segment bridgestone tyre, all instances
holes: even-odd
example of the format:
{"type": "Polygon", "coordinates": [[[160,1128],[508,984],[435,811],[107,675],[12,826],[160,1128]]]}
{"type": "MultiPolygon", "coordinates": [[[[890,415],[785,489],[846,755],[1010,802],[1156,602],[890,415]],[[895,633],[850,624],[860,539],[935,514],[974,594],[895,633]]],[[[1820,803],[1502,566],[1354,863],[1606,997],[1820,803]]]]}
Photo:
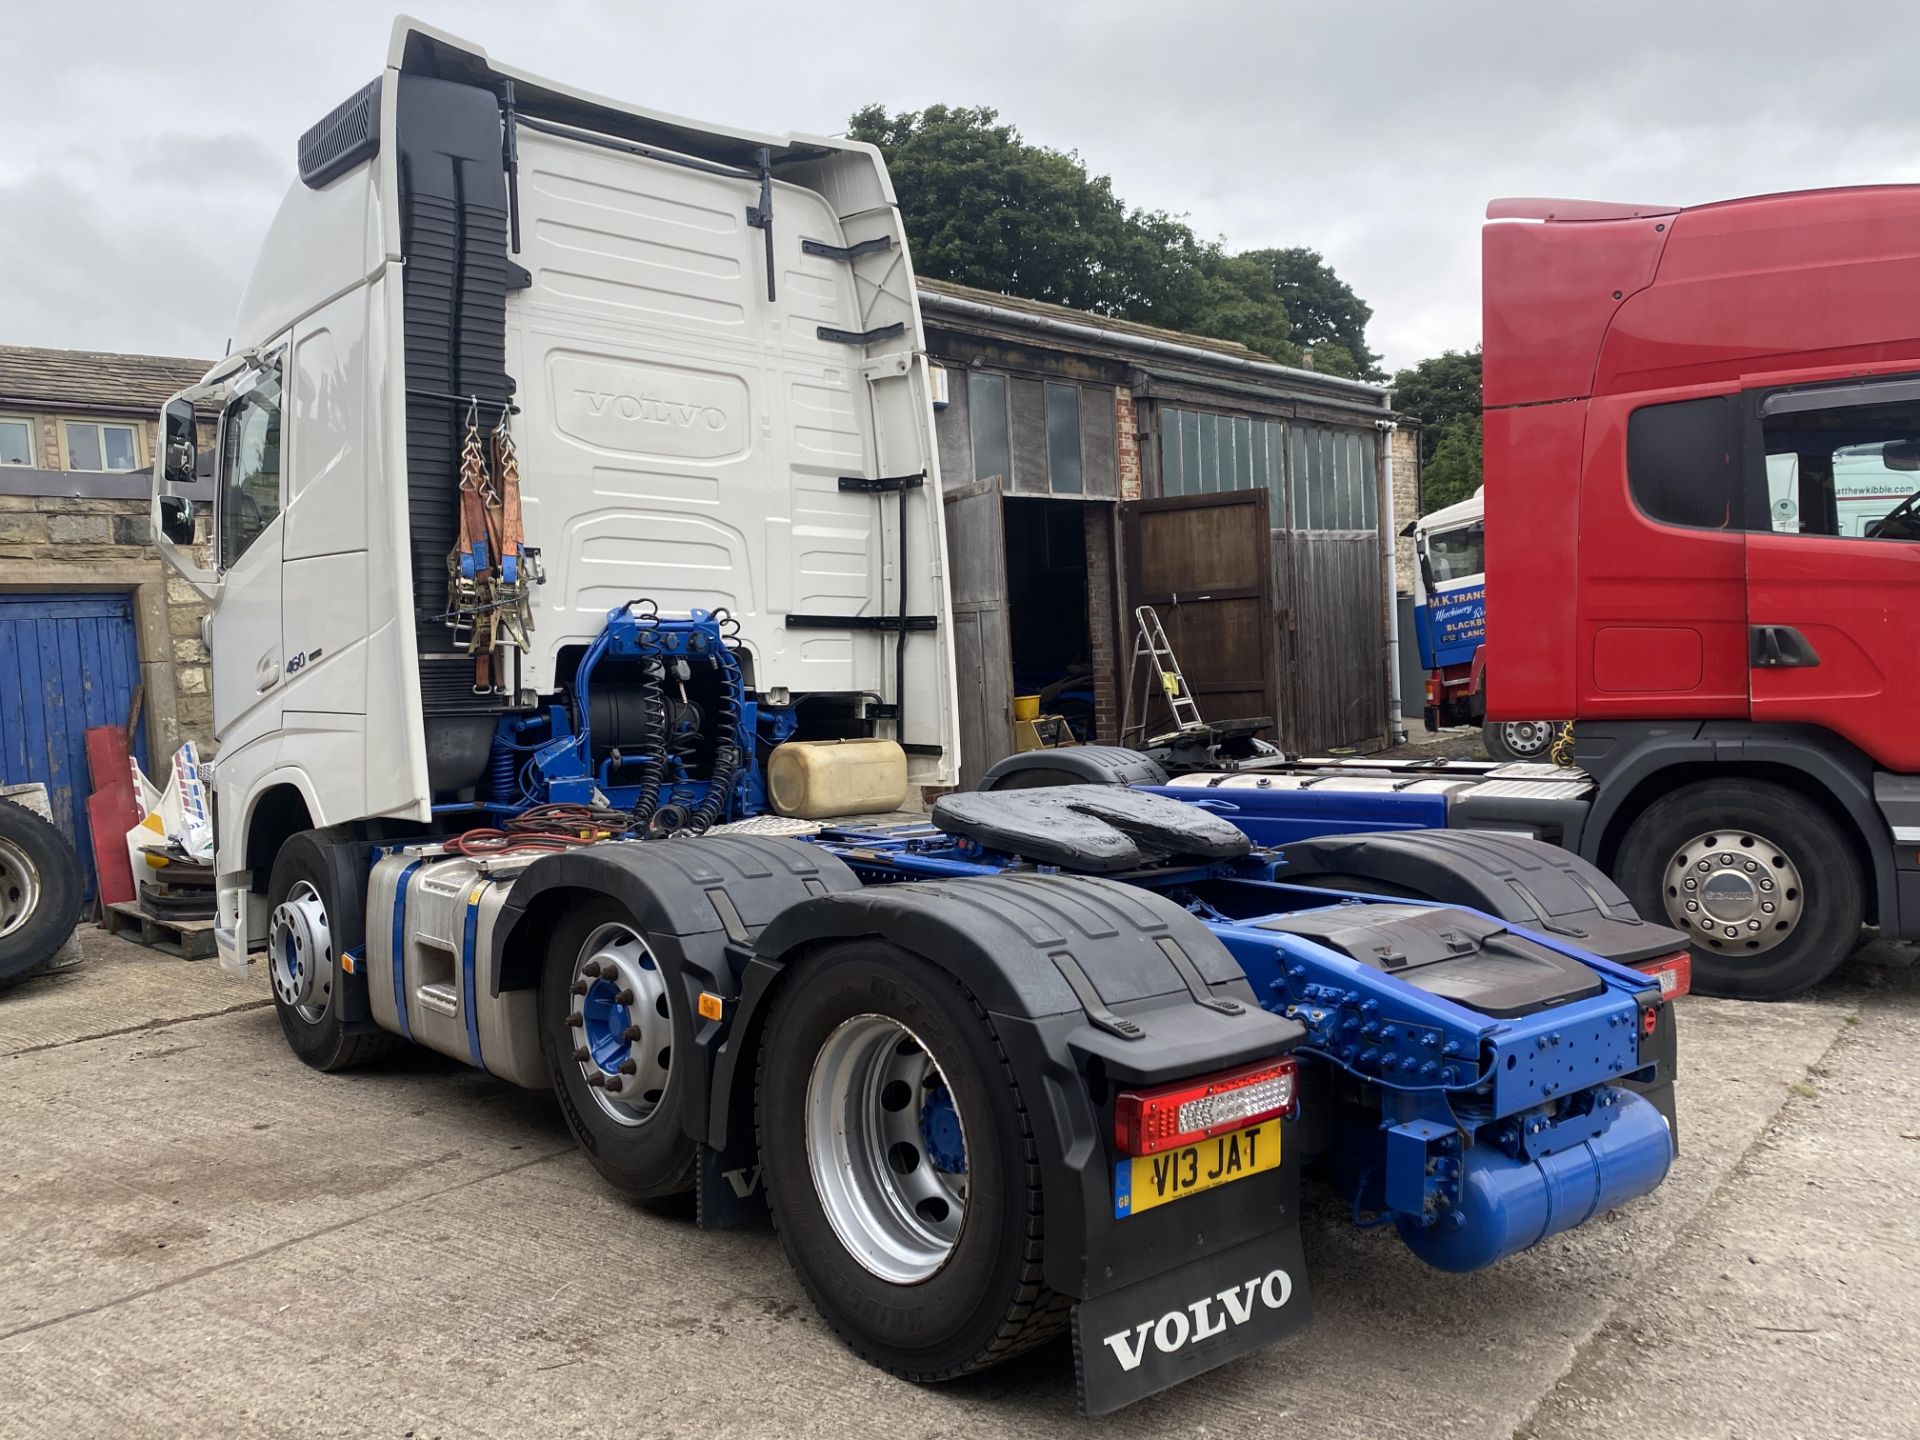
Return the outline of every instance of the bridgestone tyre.
{"type": "Polygon", "coordinates": [[[344,990],[339,969],[340,955],[364,944],[364,899],[357,889],[340,881],[342,867],[334,864],[333,847],[351,840],[340,832],[322,830],[297,833],[280,848],[271,869],[267,895],[270,915],[301,887],[301,893],[316,896],[326,912],[331,943],[330,951],[314,961],[331,968],[332,981],[322,1014],[311,1020],[275,990],[274,1004],[288,1045],[305,1064],[332,1073],[394,1054],[403,1042],[397,1037],[373,1030],[348,1030],[340,1015],[344,990]]]}
{"type": "Polygon", "coordinates": [[[0,928],[0,989],[5,989],[28,977],[51,960],[75,929],[84,897],[85,880],[72,846],[55,826],[30,810],[9,801],[0,801],[0,928]]]}
{"type": "Polygon", "coordinates": [[[1038,1149],[1020,1091],[993,1027],[974,999],[946,972],[882,941],[841,941],[811,957],[783,986],[763,1040],[756,1091],[760,1158],[774,1223],[792,1265],[817,1308],[849,1346],[869,1361],[914,1382],[940,1381],[989,1367],[1042,1343],[1065,1329],[1070,1305],[1042,1282],[1043,1207],[1038,1149]],[[914,1283],[892,1283],[854,1255],[829,1217],[809,1161],[810,1083],[830,1037],[866,1017],[883,1017],[919,1041],[948,1087],[964,1133],[965,1214],[944,1262],[914,1283]]]}
{"type": "Polygon", "coordinates": [[[686,1191],[692,1186],[698,1147],[684,1125],[687,1066],[699,1063],[684,994],[670,981],[666,987],[672,1050],[682,1059],[667,1066],[667,1082],[651,1109],[639,1123],[621,1123],[601,1103],[575,1054],[576,1036],[568,1019],[574,1008],[570,991],[583,945],[611,925],[626,928],[644,940],[639,924],[617,900],[601,896],[575,909],[553,933],[540,980],[540,1037],[558,1100],[569,1130],[594,1168],[611,1185],[633,1198],[650,1199],[686,1191]]]}
{"type": "Polygon", "coordinates": [[[1753,1000],[1778,1000],[1796,995],[1827,977],[1858,944],[1864,916],[1864,891],[1855,849],[1838,823],[1816,803],[1783,786],[1762,780],[1696,782],[1662,797],[1638,817],[1624,837],[1614,865],[1615,877],[1644,919],[1668,919],[1669,872],[1681,850],[1697,837],[1724,834],[1729,853],[1740,853],[1742,836],[1763,836],[1798,875],[1797,921],[1772,947],[1753,954],[1731,944],[1719,951],[1697,939],[1692,947],[1692,990],[1704,995],[1753,1000]]]}

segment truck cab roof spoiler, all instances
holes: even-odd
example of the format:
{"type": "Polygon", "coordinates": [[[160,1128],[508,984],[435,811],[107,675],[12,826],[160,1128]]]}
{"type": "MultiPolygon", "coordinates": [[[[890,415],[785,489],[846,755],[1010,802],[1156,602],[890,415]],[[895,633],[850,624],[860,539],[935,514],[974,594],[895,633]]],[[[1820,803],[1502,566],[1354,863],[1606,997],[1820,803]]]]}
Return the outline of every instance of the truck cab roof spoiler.
{"type": "Polygon", "coordinates": [[[1490,220],[1515,219],[1564,222],[1613,220],[1660,217],[1675,214],[1682,208],[1678,206],[1547,198],[1513,197],[1492,200],[1487,207],[1486,218],[1490,220]]]}

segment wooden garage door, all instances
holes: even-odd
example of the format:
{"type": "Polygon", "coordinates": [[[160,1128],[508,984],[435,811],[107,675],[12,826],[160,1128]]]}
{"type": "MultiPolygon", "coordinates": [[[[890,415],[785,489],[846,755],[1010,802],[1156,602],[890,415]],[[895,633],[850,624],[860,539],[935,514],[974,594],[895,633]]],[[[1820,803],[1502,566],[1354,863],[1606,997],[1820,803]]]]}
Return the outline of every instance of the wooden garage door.
{"type": "MultiPolygon", "coordinates": [[[[42,783],[47,787],[53,820],[75,845],[91,889],[93,865],[84,803],[90,790],[83,734],[90,726],[126,724],[139,671],[130,597],[111,594],[0,595],[0,776],[7,784],[42,783]]],[[[133,753],[145,762],[143,734],[136,732],[133,753]]]]}
{"type": "MultiPolygon", "coordinates": [[[[1271,594],[1273,572],[1266,489],[1245,490],[1130,502],[1120,506],[1126,537],[1129,607],[1151,606],[1156,610],[1203,718],[1211,722],[1278,716],[1274,686],[1274,613],[1271,594]]],[[[1148,716],[1148,734],[1165,732],[1173,724],[1165,704],[1155,702],[1148,716]]],[[[1133,616],[1127,615],[1125,654],[1131,654],[1134,637],[1133,616]]]]}

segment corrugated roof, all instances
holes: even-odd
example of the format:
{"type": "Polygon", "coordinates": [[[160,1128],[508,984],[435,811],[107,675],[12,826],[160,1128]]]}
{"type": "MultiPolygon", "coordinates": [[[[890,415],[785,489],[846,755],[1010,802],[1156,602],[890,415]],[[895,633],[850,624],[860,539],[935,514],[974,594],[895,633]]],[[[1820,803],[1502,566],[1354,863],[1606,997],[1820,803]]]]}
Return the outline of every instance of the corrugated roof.
{"type": "Polygon", "coordinates": [[[1268,358],[1240,343],[1123,320],[1048,302],[1043,302],[919,276],[915,283],[923,294],[944,295],[995,305],[1005,309],[1065,320],[1110,332],[1160,340],[1215,351],[1228,356],[1259,359],[1268,358]]]}
{"type": "Polygon", "coordinates": [[[81,409],[153,413],[173,394],[197,382],[214,362],[198,359],[0,345],[0,405],[8,404],[81,409]]]}

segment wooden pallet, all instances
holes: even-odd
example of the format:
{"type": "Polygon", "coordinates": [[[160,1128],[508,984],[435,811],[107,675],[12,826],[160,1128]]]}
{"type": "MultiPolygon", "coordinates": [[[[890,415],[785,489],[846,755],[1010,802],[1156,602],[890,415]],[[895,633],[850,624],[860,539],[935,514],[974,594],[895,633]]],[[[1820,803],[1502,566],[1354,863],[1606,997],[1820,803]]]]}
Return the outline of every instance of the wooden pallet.
{"type": "Polygon", "coordinates": [[[105,907],[104,923],[109,932],[185,960],[199,960],[215,955],[214,921],[210,920],[161,918],[145,914],[135,902],[116,902],[105,907]]]}

